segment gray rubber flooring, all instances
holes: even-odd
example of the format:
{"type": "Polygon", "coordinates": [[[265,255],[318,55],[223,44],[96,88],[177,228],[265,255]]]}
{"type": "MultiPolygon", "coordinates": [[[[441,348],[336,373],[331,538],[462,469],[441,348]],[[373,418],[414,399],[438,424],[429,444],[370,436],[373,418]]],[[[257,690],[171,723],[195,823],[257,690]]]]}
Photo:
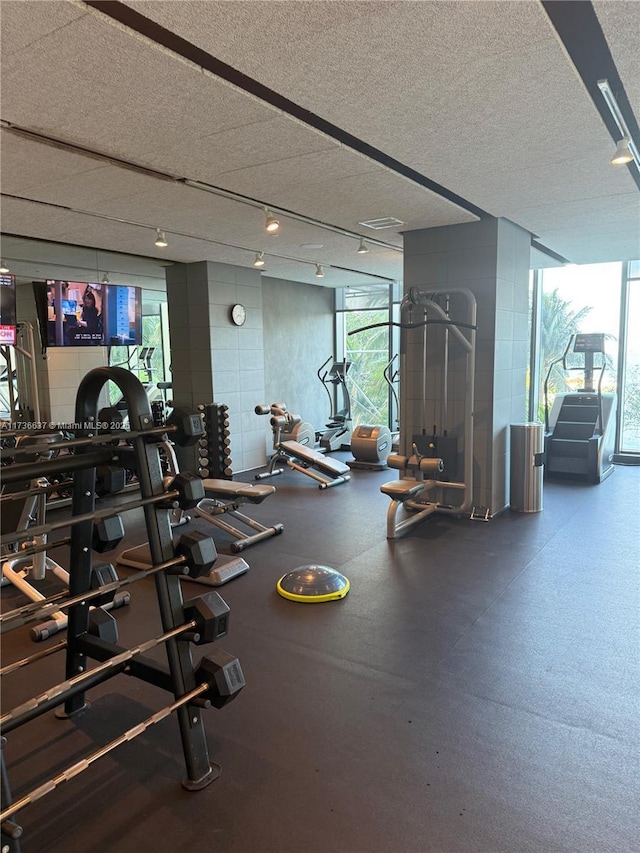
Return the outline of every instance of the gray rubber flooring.
{"type": "MultiPolygon", "coordinates": [[[[378,489],[396,473],[357,471],[349,484],[321,492],[311,480],[291,471],[271,481],[278,493],[247,512],[265,523],[284,522],[284,534],[243,552],[251,570],[218,590],[231,607],[230,634],[219,645],[239,656],[248,685],[227,708],[205,712],[210,758],[223,764],[222,778],[201,792],[189,793],[181,787],[184,766],[176,719],[168,718],[19,813],[25,853],[120,851],[211,853],[468,853],[598,853],[638,851],[639,666],[640,468],[620,467],[600,486],[546,482],[541,514],[505,513],[487,523],[436,516],[395,542],[384,538],[388,500],[378,489]],[[285,601],[274,588],[280,575],[309,562],[339,568],[351,581],[351,592],[343,601],[312,605],[285,601]]],[[[90,693],[91,708],[73,720],[60,721],[51,712],[10,734],[5,752],[15,798],[156,711],[169,700],[159,689],[119,675],[90,693]]],[[[122,645],[132,645],[160,631],[152,580],[131,586],[132,605],[116,612],[122,645]]],[[[4,709],[63,679],[64,656],[57,655],[2,679],[4,709]]],[[[3,664],[38,649],[23,627],[3,636],[3,664]]],[[[146,539],[140,515],[128,513],[126,546],[146,539]]],[[[200,519],[191,526],[215,532],[221,553],[230,539],[200,519]]],[[[21,600],[15,590],[1,590],[5,609],[21,600]]],[[[206,591],[185,581],[185,597],[206,591]]]]}

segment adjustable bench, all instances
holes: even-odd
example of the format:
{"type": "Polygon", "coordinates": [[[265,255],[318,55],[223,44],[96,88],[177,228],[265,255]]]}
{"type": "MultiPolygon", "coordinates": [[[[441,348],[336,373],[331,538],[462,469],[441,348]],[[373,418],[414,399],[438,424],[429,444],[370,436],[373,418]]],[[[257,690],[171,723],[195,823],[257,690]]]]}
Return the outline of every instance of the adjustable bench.
{"type": "MultiPolygon", "coordinates": [[[[238,511],[239,507],[246,502],[258,504],[277,491],[275,487],[267,485],[256,485],[222,479],[203,479],[206,497],[200,501],[195,509],[195,514],[215,525],[238,540],[230,545],[230,549],[235,555],[245,548],[262,540],[282,533],[284,526],[280,523],[267,527],[238,511]],[[222,515],[228,515],[256,532],[252,534],[246,533],[223,520],[222,515]]],[[[218,554],[215,564],[207,575],[198,577],[185,576],[184,580],[191,581],[211,586],[219,586],[248,571],[250,565],[241,557],[234,557],[218,554]]],[[[149,544],[144,543],[124,551],[116,558],[119,564],[138,569],[146,569],[152,565],[149,544]]]]}
{"type": "Polygon", "coordinates": [[[196,515],[212,523],[238,540],[229,547],[234,554],[253,544],[281,533],[284,526],[280,523],[267,527],[238,511],[245,502],[259,504],[276,491],[275,487],[267,485],[257,485],[223,479],[204,479],[203,483],[206,497],[199,502],[195,510],[196,515]],[[252,534],[246,533],[224,520],[221,516],[229,516],[249,528],[257,532],[252,534]]]}
{"type": "Polygon", "coordinates": [[[294,440],[280,441],[276,446],[276,452],[272,457],[266,472],[256,475],[256,480],[278,475],[283,473],[285,469],[274,467],[280,462],[285,462],[288,467],[304,474],[317,481],[320,489],[326,489],[350,481],[349,466],[338,460],[329,457],[294,440]]]}

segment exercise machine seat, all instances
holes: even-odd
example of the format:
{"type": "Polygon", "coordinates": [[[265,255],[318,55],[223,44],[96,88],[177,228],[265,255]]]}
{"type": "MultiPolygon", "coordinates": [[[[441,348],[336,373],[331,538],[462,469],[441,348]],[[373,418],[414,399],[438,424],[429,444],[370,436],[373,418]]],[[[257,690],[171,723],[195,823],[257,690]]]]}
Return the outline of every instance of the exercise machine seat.
{"type": "Polygon", "coordinates": [[[203,479],[205,495],[211,498],[227,499],[227,500],[236,498],[256,504],[260,503],[268,497],[275,493],[275,486],[256,484],[257,485],[222,479],[211,479],[203,479]]]}
{"type": "Polygon", "coordinates": [[[387,483],[380,486],[380,491],[388,496],[393,500],[402,501],[410,499],[424,490],[432,487],[435,483],[431,481],[395,480],[387,483]]]}
{"type": "Polygon", "coordinates": [[[350,473],[350,469],[347,464],[335,459],[326,456],[318,451],[303,445],[295,441],[283,441],[279,445],[285,452],[292,456],[302,460],[333,477],[340,476],[350,473]]]}

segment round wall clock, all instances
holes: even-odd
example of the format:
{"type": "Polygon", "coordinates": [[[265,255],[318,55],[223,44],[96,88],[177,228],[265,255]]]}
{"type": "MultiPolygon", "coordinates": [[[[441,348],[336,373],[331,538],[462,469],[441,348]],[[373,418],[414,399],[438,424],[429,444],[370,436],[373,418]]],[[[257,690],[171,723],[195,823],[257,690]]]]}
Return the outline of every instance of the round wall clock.
{"type": "Polygon", "coordinates": [[[232,305],[231,314],[231,318],[233,323],[238,326],[242,326],[246,320],[246,309],[243,305],[239,304],[232,305]]]}

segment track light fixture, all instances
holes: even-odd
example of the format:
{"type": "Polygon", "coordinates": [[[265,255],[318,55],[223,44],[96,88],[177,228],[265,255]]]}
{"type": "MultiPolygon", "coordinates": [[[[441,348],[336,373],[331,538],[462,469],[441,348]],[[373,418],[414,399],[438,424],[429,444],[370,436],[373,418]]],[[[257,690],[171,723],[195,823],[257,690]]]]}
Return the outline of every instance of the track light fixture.
{"type": "Polygon", "coordinates": [[[0,262],[0,274],[6,274],[10,273],[10,270],[4,263],[0,262]]]}
{"type": "Polygon", "coordinates": [[[108,284],[110,283],[110,279],[107,273],[105,273],[102,278],[101,281],[102,284],[108,284]]]}
{"type": "Polygon", "coordinates": [[[256,252],[255,257],[253,264],[254,267],[260,267],[264,266],[265,262],[264,257],[264,252],[256,252]]]}
{"type": "Polygon", "coordinates": [[[611,161],[612,165],[623,165],[634,161],[638,169],[640,169],[640,154],[625,120],[621,110],[610,86],[606,79],[600,79],[597,83],[606,104],[622,136],[620,140],[617,144],[617,149],[615,154],[611,161]]]}
{"type": "Polygon", "coordinates": [[[616,151],[611,161],[612,165],[623,165],[633,161],[633,155],[629,148],[630,139],[628,137],[624,137],[618,142],[616,151]]]}
{"type": "Polygon", "coordinates": [[[164,232],[157,228],[156,231],[156,237],[154,245],[159,248],[164,248],[168,246],[168,243],[164,232]]]}
{"type": "Polygon", "coordinates": [[[324,273],[323,266],[320,264],[316,264],[316,269],[315,276],[319,278],[323,278],[324,277],[324,273]]]}
{"type": "Polygon", "coordinates": [[[362,237],[361,236],[359,246],[357,250],[358,255],[359,254],[363,254],[368,253],[369,250],[364,238],[362,237]]]}
{"type": "Polygon", "coordinates": [[[265,207],[264,209],[265,215],[265,228],[267,232],[272,234],[278,231],[280,224],[279,220],[265,207]]]}

